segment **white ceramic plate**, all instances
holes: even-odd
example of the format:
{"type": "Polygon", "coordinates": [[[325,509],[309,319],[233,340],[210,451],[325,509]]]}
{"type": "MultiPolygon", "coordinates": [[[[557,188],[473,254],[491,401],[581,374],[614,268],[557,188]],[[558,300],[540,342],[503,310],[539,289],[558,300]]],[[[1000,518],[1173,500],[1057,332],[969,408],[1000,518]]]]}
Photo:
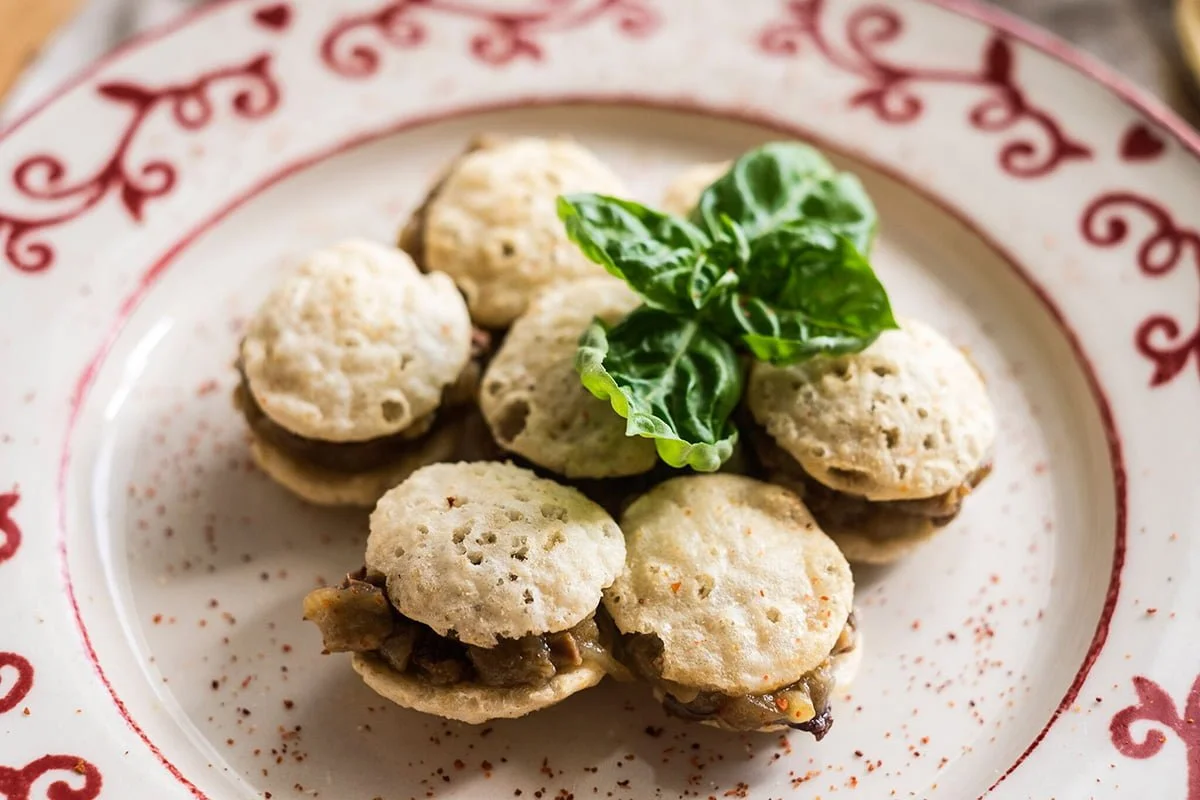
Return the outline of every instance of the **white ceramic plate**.
{"type": "Polygon", "coordinates": [[[813,797],[1200,798],[1200,603],[1195,485],[1200,399],[1200,138],[1164,111],[1054,40],[972,5],[914,0],[690,0],[349,0],[278,3],[231,0],[139,40],[98,65],[0,137],[0,587],[0,796],[7,800],[122,798],[501,798],[813,797]],[[610,159],[649,202],[682,164],[730,156],[769,137],[798,136],[822,145],[863,176],[883,216],[877,263],[901,311],[930,319],[971,350],[988,375],[1002,420],[996,472],[949,530],[902,565],[857,574],[868,655],[852,695],[838,698],[834,731],[819,745],[806,736],[731,736],[666,719],[643,688],[605,685],[535,717],[473,729],[393,708],[362,686],[343,657],[321,657],[317,631],[299,620],[302,594],[361,561],[364,516],[304,508],[249,467],[242,427],[228,400],[238,328],[280,270],[311,248],[351,233],[389,240],[439,167],[478,130],[572,133],[610,159]]]}

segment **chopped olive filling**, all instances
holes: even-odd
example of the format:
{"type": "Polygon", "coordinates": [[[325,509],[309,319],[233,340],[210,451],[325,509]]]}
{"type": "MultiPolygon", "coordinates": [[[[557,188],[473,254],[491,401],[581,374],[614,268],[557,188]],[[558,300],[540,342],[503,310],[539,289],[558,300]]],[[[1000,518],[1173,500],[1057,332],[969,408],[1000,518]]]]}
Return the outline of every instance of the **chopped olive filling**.
{"type": "Polygon", "coordinates": [[[833,671],[833,659],[856,649],[858,638],[853,612],[828,658],[797,681],[769,692],[757,694],[730,695],[714,691],[701,691],[666,680],[662,677],[662,641],[654,634],[635,634],[622,637],[619,652],[631,669],[661,690],[663,707],[670,715],[693,721],[711,721],[723,728],[740,731],[753,731],[779,726],[810,732],[817,740],[821,740],[833,724],[830,701],[836,683],[833,671]]]}
{"type": "Polygon", "coordinates": [[[294,459],[336,472],[356,473],[383,467],[396,460],[400,452],[434,432],[437,427],[455,424],[463,407],[472,403],[478,388],[483,362],[490,348],[490,335],[477,329],[472,334],[472,357],[454,384],[447,386],[443,393],[442,406],[448,413],[431,413],[417,420],[401,432],[364,441],[350,442],[333,442],[305,437],[294,433],[270,419],[259,406],[248,386],[247,379],[240,363],[238,367],[240,380],[234,394],[235,403],[256,436],[294,459]]]}
{"type": "Polygon", "coordinates": [[[958,515],[964,498],[990,474],[993,465],[987,461],[969,475],[962,484],[944,493],[928,498],[888,501],[872,501],[860,496],[836,490],[822,484],[806,472],[793,457],[781,448],[766,434],[759,429],[755,433],[755,447],[763,467],[798,493],[821,526],[831,531],[854,530],[884,538],[890,530],[886,520],[901,517],[925,517],[935,526],[945,526],[958,515]]]}
{"type": "Polygon", "coordinates": [[[375,654],[397,672],[411,674],[439,687],[469,682],[492,687],[539,687],[560,673],[593,662],[612,672],[613,662],[604,641],[609,638],[599,629],[606,621],[589,617],[567,631],[500,640],[495,647],[487,648],[466,644],[438,634],[429,627],[403,616],[389,603],[382,578],[359,571],[337,586],[320,588],[308,594],[304,601],[304,618],[320,627],[326,652],[355,652],[375,654]]]}

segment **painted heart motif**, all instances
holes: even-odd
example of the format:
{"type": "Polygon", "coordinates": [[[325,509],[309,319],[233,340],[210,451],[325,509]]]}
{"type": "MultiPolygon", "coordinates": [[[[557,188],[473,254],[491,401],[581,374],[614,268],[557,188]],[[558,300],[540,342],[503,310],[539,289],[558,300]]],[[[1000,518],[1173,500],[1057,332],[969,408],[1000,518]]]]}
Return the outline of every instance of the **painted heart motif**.
{"type": "Polygon", "coordinates": [[[281,31],[287,27],[291,19],[291,9],[289,5],[281,3],[276,5],[263,7],[255,12],[254,19],[261,26],[274,31],[281,31]]]}
{"type": "Polygon", "coordinates": [[[1138,122],[1131,126],[1123,137],[1120,147],[1120,155],[1123,160],[1130,161],[1150,160],[1160,155],[1165,149],[1165,143],[1158,133],[1145,124],[1138,122]]]}

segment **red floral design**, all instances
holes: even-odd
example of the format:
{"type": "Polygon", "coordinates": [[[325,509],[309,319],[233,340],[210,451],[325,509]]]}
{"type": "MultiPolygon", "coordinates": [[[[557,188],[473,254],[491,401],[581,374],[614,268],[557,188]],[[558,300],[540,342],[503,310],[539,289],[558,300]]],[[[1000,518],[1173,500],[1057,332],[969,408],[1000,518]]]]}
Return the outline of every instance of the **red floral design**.
{"type": "MultiPolygon", "coordinates": [[[[102,785],[102,775],[95,766],[75,756],[48,754],[37,759],[21,768],[0,767],[0,796],[7,800],[33,800],[31,792],[36,781],[49,773],[60,771],[74,773],[75,777],[67,776],[50,784],[46,797],[50,800],[93,800],[99,796],[102,785]],[[76,789],[73,785],[81,779],[84,783],[76,789]]],[[[15,668],[17,672],[16,682],[0,698],[0,715],[13,710],[25,697],[32,688],[34,675],[33,668],[27,659],[14,653],[0,652],[0,671],[5,667],[15,668]]]]}
{"type": "Polygon", "coordinates": [[[99,796],[102,786],[102,775],[95,766],[74,756],[66,755],[47,755],[39,758],[20,769],[9,768],[0,766],[0,795],[7,800],[32,800],[31,793],[34,783],[48,773],[58,771],[74,773],[74,778],[67,777],[53,782],[48,788],[46,797],[50,800],[93,800],[99,796]],[[83,784],[75,789],[71,784],[82,779],[83,784]]]}
{"type": "Polygon", "coordinates": [[[359,78],[374,74],[379,69],[380,53],[374,45],[348,43],[348,37],[362,30],[372,30],[393,48],[409,48],[421,45],[428,37],[428,28],[417,16],[422,12],[433,12],[478,20],[484,25],[470,41],[470,50],[475,58],[492,65],[503,65],[521,57],[541,60],[545,54],[538,38],[541,34],[578,28],[604,16],[614,17],[620,30],[629,35],[640,36],[650,33],[658,24],[658,16],[639,0],[537,0],[533,6],[524,10],[502,11],[456,0],[393,0],[373,11],[343,18],[325,36],[320,49],[321,58],[328,67],[344,77],[359,78]]]}
{"type": "Polygon", "coordinates": [[[19,502],[19,494],[15,488],[12,492],[0,494],[0,535],[0,564],[13,557],[20,545],[21,539],[21,533],[20,529],[10,516],[11,509],[19,502]]]}
{"type": "Polygon", "coordinates": [[[42,215],[0,212],[0,241],[5,259],[16,269],[32,273],[48,269],[55,261],[54,247],[44,241],[29,241],[31,235],[60,225],[87,214],[112,192],[118,196],[122,205],[135,221],[141,221],[146,201],[169,194],[176,182],[176,166],[160,158],[134,166],[129,163],[129,152],[142,126],[158,108],[168,108],[177,125],[192,132],[206,126],[214,116],[214,86],[227,83],[240,86],[232,96],[231,107],[236,115],[253,120],[270,114],[279,104],[280,90],[269,70],[269,55],[261,55],[242,65],[213,70],[188,83],[149,88],[125,81],[98,85],[97,92],[107,101],[128,106],[132,114],[107,160],[93,173],[77,180],[69,180],[66,166],[57,155],[43,153],[30,156],[16,166],[11,176],[18,194],[38,204],[53,204],[54,210],[42,215]]]}
{"type": "Polygon", "coordinates": [[[1068,136],[1051,113],[1031,103],[1014,77],[1014,52],[1007,36],[995,31],[984,49],[981,66],[966,69],[948,69],[905,65],[882,55],[879,48],[898,39],[903,31],[903,20],[895,10],[880,6],[864,6],[851,13],[846,22],[845,45],[837,46],[825,32],[826,0],[791,0],[787,5],[788,19],[771,24],[760,36],[759,45],[766,53],[795,56],[806,41],[834,68],[862,77],[866,85],[849,99],[851,107],[866,106],[885,123],[904,124],[918,119],[924,111],[924,101],[914,91],[922,82],[984,87],[988,94],[970,110],[969,122],[975,129],[986,132],[1009,132],[1021,125],[1038,137],[1025,136],[1008,141],[999,153],[999,164],[1007,174],[1021,178],[1033,178],[1049,174],[1065,161],[1091,158],[1091,149],[1068,136]]]}
{"type": "Polygon", "coordinates": [[[1185,746],[1187,766],[1187,800],[1200,800],[1200,676],[1195,680],[1186,699],[1182,715],[1169,695],[1156,683],[1144,677],[1138,676],[1132,680],[1138,699],[1137,704],[1119,711],[1112,719],[1110,725],[1111,740],[1118,751],[1126,757],[1141,760],[1152,758],[1158,754],[1167,740],[1167,734],[1162,729],[1152,726],[1140,741],[1135,739],[1132,728],[1138,722],[1156,723],[1179,737],[1185,746]]]}
{"type": "MultiPolygon", "coordinates": [[[[1087,242],[1098,247],[1115,247],[1130,238],[1131,226],[1128,218],[1132,213],[1145,218],[1153,225],[1137,250],[1137,265],[1146,276],[1159,277],[1171,272],[1182,262],[1189,259],[1200,275],[1200,232],[1178,225],[1168,211],[1155,200],[1130,192],[1109,192],[1098,197],[1085,209],[1081,222],[1081,233],[1087,242]]],[[[1156,314],[1145,320],[1136,331],[1135,341],[1139,352],[1155,364],[1150,386],[1159,386],[1175,378],[1194,356],[1200,369],[1200,318],[1191,332],[1185,335],[1177,319],[1167,314],[1156,314]]]]}
{"type": "Polygon", "coordinates": [[[22,701],[33,686],[33,668],[27,659],[14,653],[6,652],[0,652],[0,677],[4,675],[3,668],[8,667],[15,669],[16,673],[16,678],[12,685],[0,697],[0,714],[10,711],[22,701]]]}

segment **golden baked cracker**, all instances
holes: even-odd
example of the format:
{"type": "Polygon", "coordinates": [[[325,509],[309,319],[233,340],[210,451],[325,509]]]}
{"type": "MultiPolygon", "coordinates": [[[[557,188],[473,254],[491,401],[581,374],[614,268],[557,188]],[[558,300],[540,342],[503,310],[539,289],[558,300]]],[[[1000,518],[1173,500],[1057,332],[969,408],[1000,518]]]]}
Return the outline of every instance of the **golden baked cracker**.
{"type": "Polygon", "coordinates": [[[745,397],[755,418],[812,478],[834,489],[876,501],[930,498],[960,486],[991,454],[996,434],[996,417],[981,376],[966,356],[931,327],[916,320],[901,320],[902,329],[884,332],[870,347],[860,353],[832,358],[818,357],[790,367],[776,367],[759,361],[753,368],[745,397]]]}
{"type": "Polygon", "coordinates": [[[573,364],[581,334],[597,317],[613,325],[640,304],[640,299],[623,282],[611,277],[595,277],[559,286],[543,292],[513,325],[483,378],[480,407],[499,445],[567,478],[606,478],[646,473],[658,463],[653,440],[626,436],[626,421],[612,410],[608,402],[594,397],[582,384],[573,364]]]}
{"type": "Polygon", "coordinates": [[[604,274],[603,268],[589,260],[568,238],[555,208],[559,194],[590,192],[623,196],[626,189],[618,176],[586,148],[568,139],[520,137],[487,141],[481,147],[462,156],[447,175],[424,213],[423,248],[424,268],[447,272],[464,292],[474,322],[485,327],[504,328],[517,318],[540,290],[560,281],[604,274]]]}
{"type": "Polygon", "coordinates": [[[355,653],[352,660],[353,667],[368,686],[385,698],[403,707],[471,724],[480,724],[497,718],[517,718],[554,705],[573,694],[598,684],[606,674],[601,668],[588,662],[569,671],[559,673],[543,686],[502,688],[460,683],[448,686],[436,686],[412,674],[397,672],[381,659],[370,654],[355,653]]]}
{"type": "Polygon", "coordinates": [[[372,515],[366,551],[366,567],[386,576],[388,597],[401,614],[468,644],[491,648],[499,639],[561,631],[571,627],[595,612],[603,589],[611,583],[625,561],[625,544],[619,528],[608,513],[577,490],[536,476],[533,472],[505,462],[441,463],[420,469],[382,497],[372,515]]]}
{"type": "Polygon", "coordinates": [[[242,366],[251,392],[267,417],[299,436],[333,442],[368,440],[401,432],[439,407],[443,388],[457,379],[470,356],[471,325],[466,306],[452,281],[446,275],[420,273],[404,252],[363,240],[348,240],[313,253],[273,291],[250,322],[241,349],[242,366]]]}
{"type": "Polygon", "coordinates": [[[676,478],[663,483],[634,502],[621,517],[629,552],[625,568],[605,594],[604,604],[621,632],[655,634],[663,642],[662,678],[689,687],[732,695],[765,692],[793,683],[827,658],[847,622],[853,599],[853,579],[848,564],[835,544],[820,530],[798,496],[783,488],[737,475],[711,474],[676,478]]]}

